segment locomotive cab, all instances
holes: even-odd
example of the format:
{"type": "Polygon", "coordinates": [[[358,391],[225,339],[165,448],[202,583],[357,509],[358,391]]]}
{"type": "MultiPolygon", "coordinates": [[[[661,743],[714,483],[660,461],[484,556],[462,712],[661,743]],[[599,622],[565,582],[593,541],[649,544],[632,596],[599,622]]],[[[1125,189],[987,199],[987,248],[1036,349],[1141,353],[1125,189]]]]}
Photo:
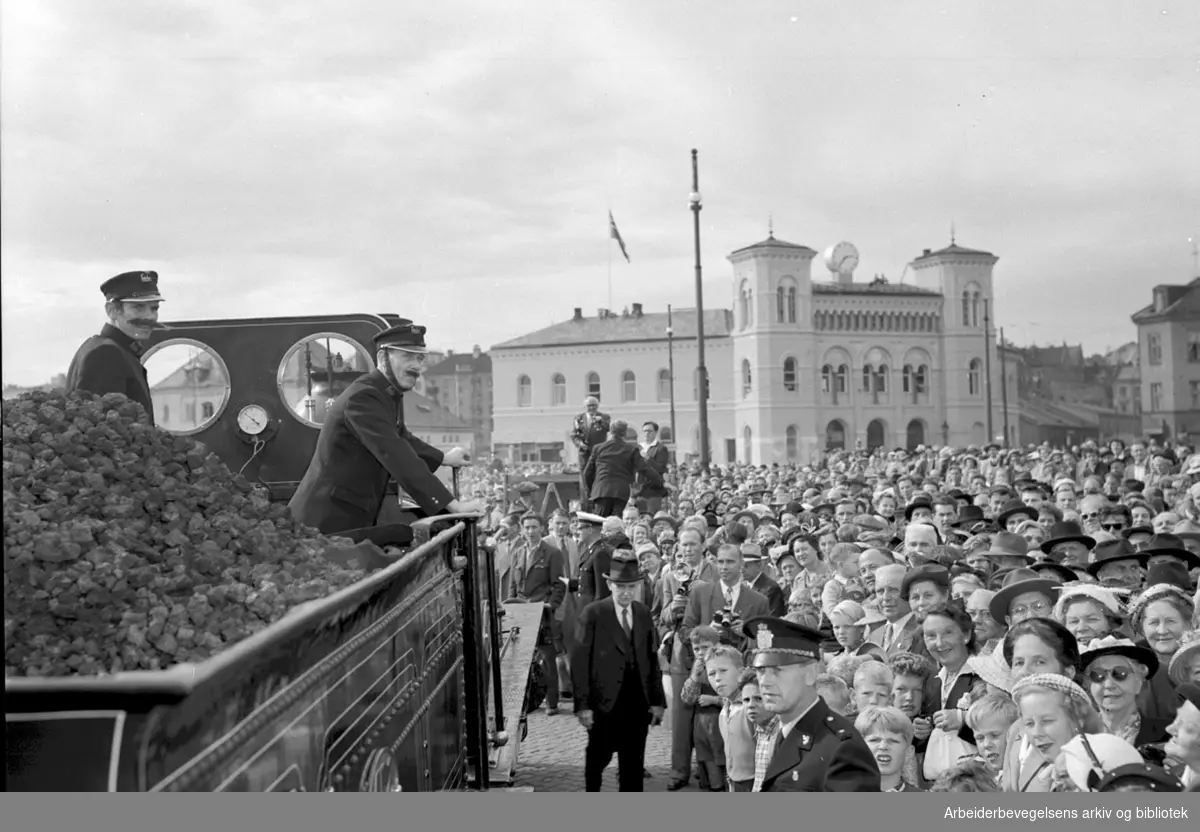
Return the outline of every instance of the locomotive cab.
{"type": "MultiPolygon", "coordinates": [[[[426,791],[510,785],[517,759],[538,631],[545,624],[542,605],[506,605],[500,599],[492,555],[478,540],[474,518],[442,515],[428,517],[398,489],[388,495],[375,526],[345,532],[357,545],[327,552],[336,563],[367,570],[366,578],[331,596],[293,608],[283,619],[195,665],[109,676],[6,679],[8,787],[21,791],[426,791]]],[[[355,378],[374,369],[373,337],[401,320],[395,314],[169,322],[154,333],[144,356],[158,427],[194,439],[278,502],[289,501],[308,466],[328,407],[355,378]]]]}

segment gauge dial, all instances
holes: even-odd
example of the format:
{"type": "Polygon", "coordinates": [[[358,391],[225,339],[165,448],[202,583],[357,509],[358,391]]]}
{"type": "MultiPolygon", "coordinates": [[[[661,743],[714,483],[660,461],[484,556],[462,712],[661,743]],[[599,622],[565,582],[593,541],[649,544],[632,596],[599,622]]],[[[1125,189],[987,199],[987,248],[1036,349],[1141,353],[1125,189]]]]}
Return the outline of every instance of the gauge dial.
{"type": "Polygon", "coordinates": [[[270,421],[269,415],[263,406],[255,405],[248,405],[239,412],[237,420],[238,426],[243,432],[251,436],[257,436],[268,428],[270,421]]]}

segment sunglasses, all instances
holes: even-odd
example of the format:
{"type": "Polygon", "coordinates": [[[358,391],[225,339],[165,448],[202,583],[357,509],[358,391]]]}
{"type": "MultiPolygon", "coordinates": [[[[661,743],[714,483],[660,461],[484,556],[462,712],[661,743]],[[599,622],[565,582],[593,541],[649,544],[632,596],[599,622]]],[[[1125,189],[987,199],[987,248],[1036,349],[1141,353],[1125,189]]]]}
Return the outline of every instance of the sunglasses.
{"type": "Polygon", "coordinates": [[[1102,684],[1110,677],[1117,682],[1124,682],[1133,674],[1130,669],[1122,667],[1115,667],[1107,670],[1107,671],[1095,669],[1088,671],[1088,677],[1093,684],[1102,684]]]}
{"type": "Polygon", "coordinates": [[[1106,531],[1119,531],[1125,528],[1125,523],[1102,523],[1101,528],[1106,531]]]}

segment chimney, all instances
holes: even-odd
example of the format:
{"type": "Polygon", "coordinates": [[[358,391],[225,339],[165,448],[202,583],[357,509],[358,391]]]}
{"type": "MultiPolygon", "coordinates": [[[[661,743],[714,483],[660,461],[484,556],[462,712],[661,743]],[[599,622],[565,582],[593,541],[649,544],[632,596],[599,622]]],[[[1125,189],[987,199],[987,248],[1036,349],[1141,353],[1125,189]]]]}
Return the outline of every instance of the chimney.
{"type": "Polygon", "coordinates": [[[451,357],[454,356],[454,351],[453,349],[449,349],[448,351],[447,349],[447,357],[451,357]]]}
{"type": "Polygon", "coordinates": [[[481,355],[481,346],[477,344],[473,346],[473,351],[472,353],[474,358],[478,359],[481,355]]]}
{"type": "Polygon", "coordinates": [[[578,307],[575,307],[573,321],[580,321],[583,319],[582,308],[578,307]]]}
{"type": "Polygon", "coordinates": [[[923,255],[921,256],[927,257],[931,255],[932,253],[931,249],[927,248],[923,250],[923,255]]]}
{"type": "Polygon", "coordinates": [[[635,318],[639,318],[643,317],[643,307],[641,303],[632,303],[632,313],[635,318]]]}

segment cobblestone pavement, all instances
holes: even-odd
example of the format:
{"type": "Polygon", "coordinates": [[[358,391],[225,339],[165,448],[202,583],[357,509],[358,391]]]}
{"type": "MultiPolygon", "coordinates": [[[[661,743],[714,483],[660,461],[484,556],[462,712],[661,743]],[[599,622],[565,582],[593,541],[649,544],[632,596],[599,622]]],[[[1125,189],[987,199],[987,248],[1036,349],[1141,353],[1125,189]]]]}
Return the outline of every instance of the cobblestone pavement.
{"type": "MultiPolygon", "coordinates": [[[[535,792],[584,792],[584,758],[588,734],[572,713],[571,700],[564,700],[557,715],[548,717],[541,708],[528,716],[529,732],[521,747],[513,786],[518,787],[532,787],[535,792]]],[[[647,741],[646,767],[651,776],[645,783],[645,792],[665,792],[670,779],[670,714],[668,710],[662,726],[651,726],[647,741]]],[[[605,772],[603,791],[617,791],[617,761],[615,757],[605,772]]],[[[692,784],[682,791],[697,791],[694,778],[692,784]]]]}

